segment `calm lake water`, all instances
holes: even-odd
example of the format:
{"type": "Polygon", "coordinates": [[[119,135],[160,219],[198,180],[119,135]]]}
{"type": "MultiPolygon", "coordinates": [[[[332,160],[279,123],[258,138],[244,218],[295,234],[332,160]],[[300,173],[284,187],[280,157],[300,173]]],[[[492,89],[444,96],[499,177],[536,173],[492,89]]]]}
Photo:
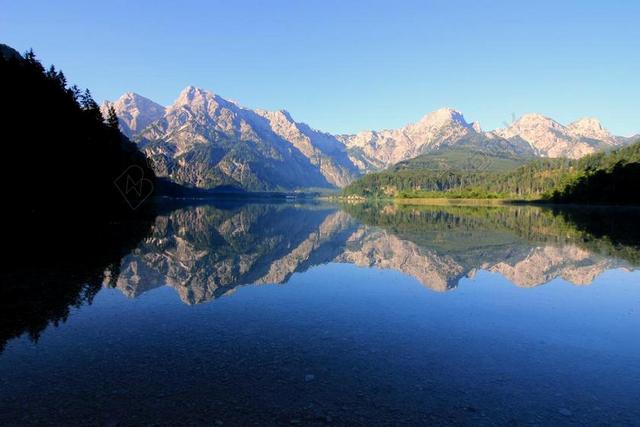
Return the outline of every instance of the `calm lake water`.
{"type": "Polygon", "coordinates": [[[606,425],[640,425],[640,270],[639,211],[608,209],[553,210],[535,207],[400,207],[389,205],[354,205],[229,203],[169,208],[143,229],[138,240],[100,255],[109,237],[75,255],[63,253],[45,269],[17,271],[5,278],[0,329],[0,424],[104,425],[175,424],[242,425],[606,425]]]}

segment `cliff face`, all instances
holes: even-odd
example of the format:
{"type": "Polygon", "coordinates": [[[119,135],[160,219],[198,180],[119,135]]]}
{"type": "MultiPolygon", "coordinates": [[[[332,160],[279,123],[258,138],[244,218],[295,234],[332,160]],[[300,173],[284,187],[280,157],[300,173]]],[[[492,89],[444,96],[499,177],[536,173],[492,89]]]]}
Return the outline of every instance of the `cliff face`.
{"type": "Polygon", "coordinates": [[[248,109],[208,91],[190,86],[183,90],[173,104],[164,108],[136,94],[126,94],[114,103],[122,127],[151,159],[154,168],[159,176],[167,177],[178,183],[199,188],[210,188],[229,186],[255,191],[290,190],[306,188],[337,188],[347,185],[360,173],[348,157],[345,146],[331,135],[314,130],[304,123],[298,123],[285,111],[269,111],[248,109]]]}
{"type": "Polygon", "coordinates": [[[383,169],[402,161],[414,158],[419,155],[445,148],[456,148],[472,146],[476,149],[492,152],[498,152],[504,155],[519,156],[526,156],[533,155],[533,151],[525,142],[517,140],[512,141],[502,138],[495,134],[483,132],[477,123],[467,123],[461,113],[451,108],[444,108],[431,112],[418,121],[397,129],[374,131],[367,131],[352,135],[344,135],[339,137],[349,150],[350,157],[359,168],[366,171],[373,171],[383,169]]]}
{"type": "MultiPolygon", "coordinates": [[[[112,105],[118,117],[121,130],[127,137],[131,138],[136,135],[153,122],[160,119],[165,113],[166,108],[149,99],[132,92],[127,92],[116,101],[112,105]]],[[[107,109],[107,105],[103,104],[101,110],[104,117],[108,117],[107,109]]]]}
{"type": "Polygon", "coordinates": [[[496,130],[494,134],[511,141],[519,141],[528,144],[533,150],[536,155],[543,157],[564,157],[576,159],[595,152],[617,147],[623,144],[621,140],[610,134],[595,118],[584,118],[565,126],[547,117],[537,114],[526,114],[506,128],[496,130]]]}
{"type": "Polygon", "coordinates": [[[164,107],[138,94],[128,92],[113,103],[122,131],[139,145],[150,158],[157,174],[182,184],[202,188],[229,186],[255,191],[272,190],[291,190],[309,188],[342,188],[364,173],[380,170],[421,155],[450,149],[491,154],[500,158],[528,159],[534,156],[578,158],[591,153],[626,144],[630,139],[613,136],[594,118],[583,118],[566,126],[539,114],[526,114],[506,128],[485,132],[477,122],[468,123],[460,112],[450,108],[442,108],[429,113],[417,121],[396,129],[372,130],[350,135],[334,135],[316,130],[304,123],[296,122],[286,110],[272,111],[247,108],[206,90],[190,86],[183,90],[172,105],[164,107]]]}

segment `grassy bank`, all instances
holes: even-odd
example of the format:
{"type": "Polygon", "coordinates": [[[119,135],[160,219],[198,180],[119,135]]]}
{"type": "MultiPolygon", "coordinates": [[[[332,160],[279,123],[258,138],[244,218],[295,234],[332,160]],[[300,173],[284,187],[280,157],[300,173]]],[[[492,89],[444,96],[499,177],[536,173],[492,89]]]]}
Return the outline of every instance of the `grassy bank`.
{"type": "Polygon", "coordinates": [[[517,204],[532,203],[539,202],[531,200],[529,201],[513,199],[481,198],[433,198],[396,198],[390,199],[393,203],[401,205],[420,205],[443,206],[500,206],[517,204]]]}

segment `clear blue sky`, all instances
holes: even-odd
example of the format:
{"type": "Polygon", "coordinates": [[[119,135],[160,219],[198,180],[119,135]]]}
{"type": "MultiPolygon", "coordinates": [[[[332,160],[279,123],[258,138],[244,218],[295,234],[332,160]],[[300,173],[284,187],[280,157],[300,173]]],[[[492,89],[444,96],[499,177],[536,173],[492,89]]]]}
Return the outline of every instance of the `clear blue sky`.
{"type": "Polygon", "coordinates": [[[0,0],[0,40],[22,51],[32,47],[44,62],[60,66],[72,82],[91,89],[97,100],[114,99],[126,91],[135,91],[164,105],[171,103],[181,89],[192,83],[253,108],[286,109],[297,119],[320,129],[336,133],[402,126],[439,107],[450,106],[463,112],[468,121],[478,120],[488,130],[511,120],[512,113],[539,112],[566,123],[582,116],[596,116],[615,133],[624,135],[640,132],[640,1],[400,1],[303,0],[299,1],[86,1],[32,1],[0,0]]]}

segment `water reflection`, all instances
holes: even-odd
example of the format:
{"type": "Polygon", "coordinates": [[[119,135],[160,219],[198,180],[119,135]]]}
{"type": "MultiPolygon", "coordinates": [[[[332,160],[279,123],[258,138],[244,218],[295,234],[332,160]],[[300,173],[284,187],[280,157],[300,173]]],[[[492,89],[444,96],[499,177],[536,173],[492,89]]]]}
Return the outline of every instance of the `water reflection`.
{"type": "Polygon", "coordinates": [[[177,210],[165,216],[158,217],[150,237],[146,238],[131,254],[123,258],[115,285],[129,296],[136,296],[146,291],[166,284],[175,288],[183,301],[190,304],[205,302],[230,292],[239,285],[273,283],[285,283],[293,273],[303,271],[311,266],[335,259],[342,251],[345,243],[357,228],[356,222],[346,213],[331,207],[254,204],[230,209],[222,209],[209,205],[177,210]]]}
{"type": "Polygon", "coordinates": [[[319,204],[221,203],[190,206],[169,206],[150,221],[34,231],[16,252],[3,277],[0,322],[0,425],[48,425],[215,425],[567,425],[634,424],[640,415],[635,399],[640,393],[640,343],[634,339],[640,326],[637,308],[640,275],[628,272],[640,263],[635,210],[558,210],[536,207],[402,207],[390,205],[350,205],[341,207],[319,204]],[[209,304],[203,303],[236,291],[234,295],[209,304]],[[26,332],[39,342],[16,337],[26,332]]]}
{"type": "MultiPolygon", "coordinates": [[[[498,272],[518,287],[533,287],[561,278],[575,285],[588,285],[605,270],[634,267],[639,249],[629,243],[621,245],[607,234],[596,236],[588,231],[588,223],[582,218],[581,228],[572,220],[574,213],[537,207],[406,207],[370,205],[354,205],[345,207],[250,204],[226,209],[206,205],[179,209],[157,218],[152,232],[133,252],[122,259],[117,279],[111,282],[127,296],[135,297],[149,290],[166,284],[174,288],[185,303],[192,304],[208,301],[229,293],[237,286],[251,284],[285,283],[293,273],[306,271],[311,266],[332,262],[355,264],[359,266],[398,270],[413,277],[433,291],[447,291],[457,287],[460,279],[474,276],[478,270],[498,272]]],[[[634,218],[620,214],[614,220],[609,212],[609,219],[617,221],[619,226],[634,218]]]]}
{"type": "Polygon", "coordinates": [[[105,283],[108,284],[118,276],[121,259],[132,250],[151,229],[154,217],[143,216],[135,220],[109,222],[90,218],[69,222],[53,216],[49,221],[40,219],[35,223],[12,223],[7,225],[4,230],[5,260],[0,276],[0,353],[8,340],[27,333],[35,342],[49,324],[59,324],[68,318],[71,308],[90,303],[105,283]]]}
{"type": "Polygon", "coordinates": [[[345,205],[341,207],[318,204],[271,204],[246,202],[187,206],[167,206],[155,220],[60,228],[51,225],[18,230],[11,259],[3,274],[0,325],[0,350],[9,339],[27,332],[35,341],[49,323],[57,324],[67,319],[70,308],[89,303],[102,286],[115,287],[130,298],[167,284],[176,290],[183,302],[190,304],[202,303],[230,293],[240,285],[286,283],[293,273],[305,271],[313,266],[334,262],[403,272],[433,291],[447,291],[457,287],[462,278],[472,278],[480,270],[499,273],[517,287],[535,287],[559,278],[575,285],[588,285],[605,271],[618,268],[631,269],[640,264],[640,232],[636,226],[638,215],[637,209],[592,208],[556,209],[526,206],[510,207],[418,207],[366,204],[345,205]]]}

